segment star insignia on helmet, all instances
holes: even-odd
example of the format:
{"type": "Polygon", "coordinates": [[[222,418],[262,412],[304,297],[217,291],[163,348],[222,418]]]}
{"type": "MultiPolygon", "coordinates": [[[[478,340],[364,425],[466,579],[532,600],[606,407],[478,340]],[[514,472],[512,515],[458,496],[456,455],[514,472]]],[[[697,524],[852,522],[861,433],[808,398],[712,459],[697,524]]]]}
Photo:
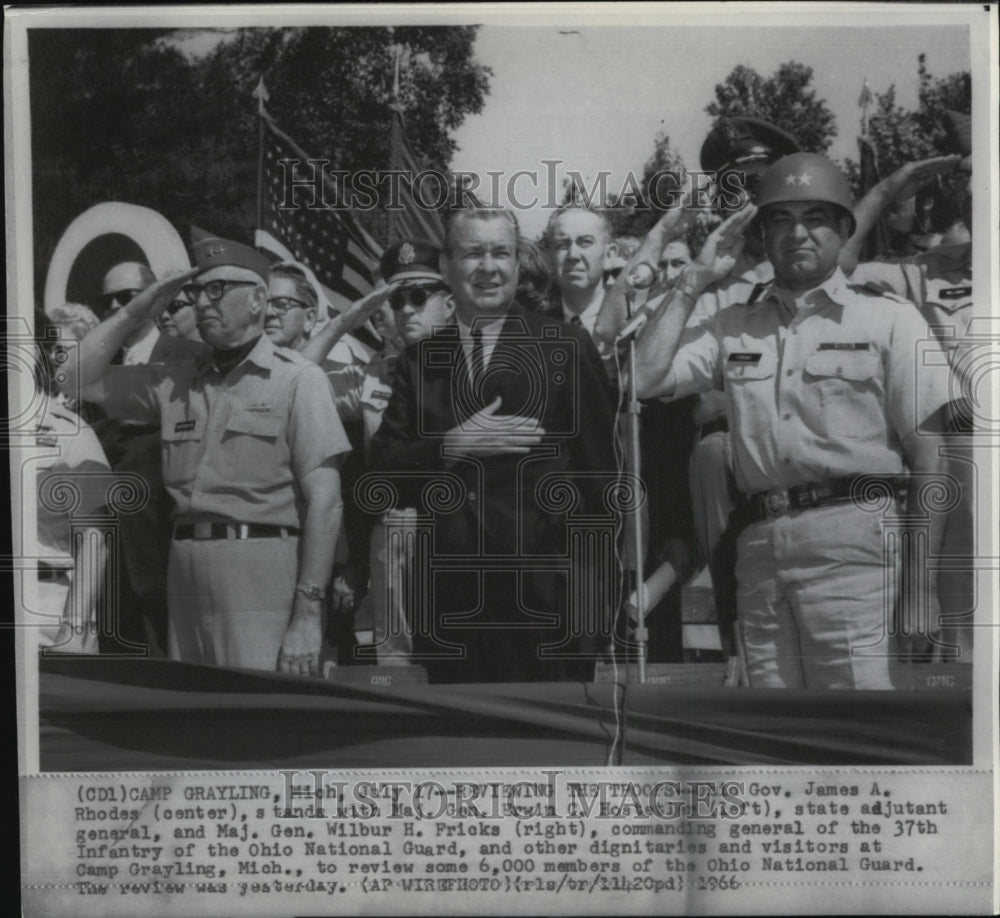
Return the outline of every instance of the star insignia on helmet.
{"type": "Polygon", "coordinates": [[[811,186],[811,175],[805,172],[801,174],[791,174],[786,177],[786,185],[793,186],[797,185],[802,186],[811,186]]]}
{"type": "Polygon", "coordinates": [[[400,264],[407,265],[411,264],[415,261],[416,255],[414,248],[410,243],[404,243],[400,248],[398,256],[398,260],[400,264]]]}

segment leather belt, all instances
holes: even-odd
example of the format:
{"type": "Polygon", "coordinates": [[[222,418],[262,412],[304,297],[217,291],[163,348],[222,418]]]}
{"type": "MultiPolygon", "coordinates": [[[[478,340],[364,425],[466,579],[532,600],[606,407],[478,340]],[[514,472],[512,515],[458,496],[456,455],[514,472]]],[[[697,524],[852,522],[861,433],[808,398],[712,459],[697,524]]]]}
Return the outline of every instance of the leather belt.
{"type": "Polygon", "coordinates": [[[863,498],[866,492],[883,482],[895,497],[902,498],[906,492],[906,480],[890,476],[879,478],[865,475],[841,478],[784,489],[776,489],[755,494],[740,501],[732,513],[731,522],[741,528],[763,520],[776,518],[791,512],[856,501],[863,498]],[[855,486],[859,479],[863,481],[860,489],[855,486]]]}
{"type": "Polygon", "coordinates": [[[242,540],[256,538],[286,538],[299,535],[299,530],[295,528],[261,524],[210,522],[199,522],[191,524],[178,524],[174,526],[173,540],[242,540]]]}
{"type": "Polygon", "coordinates": [[[699,441],[704,439],[714,433],[729,431],[728,419],[724,416],[708,422],[700,427],[699,436],[699,441]]]}

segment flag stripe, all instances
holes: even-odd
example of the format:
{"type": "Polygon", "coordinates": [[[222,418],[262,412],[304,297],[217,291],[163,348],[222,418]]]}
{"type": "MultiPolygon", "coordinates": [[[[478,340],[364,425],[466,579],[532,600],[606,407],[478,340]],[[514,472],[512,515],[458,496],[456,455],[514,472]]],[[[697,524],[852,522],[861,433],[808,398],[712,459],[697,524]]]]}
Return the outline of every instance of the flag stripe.
{"type": "Polygon", "coordinates": [[[330,304],[340,309],[373,289],[381,249],[361,227],[352,212],[330,209],[336,198],[334,183],[324,173],[316,174],[316,168],[306,164],[310,157],[276,126],[270,116],[264,116],[265,138],[262,226],[257,229],[261,237],[275,244],[264,246],[284,259],[300,262],[312,271],[320,285],[328,289],[330,304]],[[298,160],[300,165],[295,168],[280,164],[282,160],[298,160]],[[314,202],[320,206],[308,206],[314,202]]]}

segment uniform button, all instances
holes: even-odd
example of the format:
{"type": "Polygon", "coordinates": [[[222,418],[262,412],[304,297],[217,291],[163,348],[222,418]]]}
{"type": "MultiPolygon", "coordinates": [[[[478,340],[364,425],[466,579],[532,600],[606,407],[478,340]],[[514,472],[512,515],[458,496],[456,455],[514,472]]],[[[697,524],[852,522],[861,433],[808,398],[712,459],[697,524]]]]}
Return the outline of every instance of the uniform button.
{"type": "Polygon", "coordinates": [[[791,462],[790,457],[785,457],[783,461],[784,461],[786,464],[791,462]]]}
{"type": "Polygon", "coordinates": [[[787,421],[791,420],[791,414],[786,412],[783,416],[783,420],[787,421]]]}
{"type": "Polygon", "coordinates": [[[791,369],[787,369],[786,372],[786,376],[792,376],[794,371],[791,369]]]}
{"type": "Polygon", "coordinates": [[[842,375],[843,373],[843,368],[841,367],[837,367],[836,371],[838,375],[842,375]]]}

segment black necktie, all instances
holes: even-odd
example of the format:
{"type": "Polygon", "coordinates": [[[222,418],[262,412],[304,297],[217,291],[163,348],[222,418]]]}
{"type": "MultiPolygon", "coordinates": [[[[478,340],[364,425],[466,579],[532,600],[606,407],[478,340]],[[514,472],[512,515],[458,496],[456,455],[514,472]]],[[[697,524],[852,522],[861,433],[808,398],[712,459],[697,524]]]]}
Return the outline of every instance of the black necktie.
{"type": "Polygon", "coordinates": [[[582,320],[578,314],[574,314],[570,320],[570,324],[576,326],[582,326],[582,320]]]}

